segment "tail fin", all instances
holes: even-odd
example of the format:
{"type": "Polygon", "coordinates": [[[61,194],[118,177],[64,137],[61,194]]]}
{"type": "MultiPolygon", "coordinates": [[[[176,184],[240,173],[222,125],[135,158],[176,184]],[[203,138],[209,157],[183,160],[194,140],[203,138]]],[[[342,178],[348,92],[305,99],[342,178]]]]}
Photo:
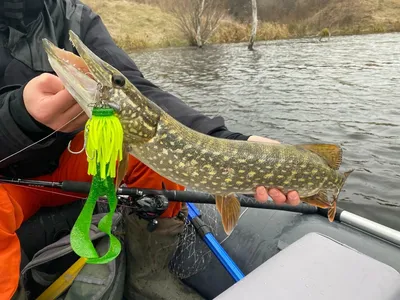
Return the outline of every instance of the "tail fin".
{"type": "Polygon", "coordinates": [[[333,195],[333,199],[334,199],[331,207],[328,211],[328,218],[330,222],[333,222],[335,218],[337,206],[337,200],[340,193],[348,177],[354,170],[355,169],[353,169],[346,172],[344,172],[344,179],[341,186],[339,187],[337,192],[336,195],[333,195]]]}

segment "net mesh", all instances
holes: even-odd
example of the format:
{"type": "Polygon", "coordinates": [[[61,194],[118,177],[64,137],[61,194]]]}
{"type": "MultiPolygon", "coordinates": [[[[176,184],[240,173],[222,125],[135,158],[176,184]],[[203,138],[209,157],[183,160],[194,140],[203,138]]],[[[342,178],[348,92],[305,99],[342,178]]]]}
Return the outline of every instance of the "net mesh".
{"type": "MultiPolygon", "coordinates": [[[[180,235],[172,258],[169,263],[169,270],[180,279],[184,279],[194,275],[206,268],[212,257],[214,255],[207,245],[197,233],[195,227],[187,218],[183,232],[180,235]]],[[[202,221],[208,226],[210,230],[217,239],[221,236],[221,225],[219,221],[219,215],[214,204],[199,204],[195,206],[200,210],[202,221]]]]}
{"type": "MultiPolygon", "coordinates": [[[[206,269],[211,260],[214,255],[211,250],[196,231],[195,227],[188,218],[186,218],[183,230],[179,235],[178,238],[172,246],[173,249],[172,258],[166,263],[170,272],[179,278],[182,279],[188,278],[206,269]]],[[[215,204],[196,204],[196,206],[200,212],[202,221],[208,226],[210,231],[221,244],[228,238],[223,229],[220,216],[216,208],[215,204]]],[[[107,203],[98,203],[99,212],[104,212],[108,211],[107,203]]],[[[131,212],[130,209],[122,205],[117,208],[118,212],[126,213],[131,212]]],[[[239,196],[240,200],[244,202],[249,202],[254,201],[254,198],[243,196],[239,196]]],[[[240,218],[245,213],[247,209],[243,209],[240,218]]]]}

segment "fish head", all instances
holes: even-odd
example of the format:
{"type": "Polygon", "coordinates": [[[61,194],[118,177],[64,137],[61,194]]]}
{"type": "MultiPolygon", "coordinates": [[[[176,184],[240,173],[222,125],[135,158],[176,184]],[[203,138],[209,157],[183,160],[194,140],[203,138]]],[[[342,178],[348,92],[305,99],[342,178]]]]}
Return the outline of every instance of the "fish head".
{"type": "Polygon", "coordinates": [[[100,58],[87,47],[73,31],[69,31],[70,40],[79,55],[60,49],[47,39],[43,39],[43,45],[48,57],[49,62],[55,72],[61,80],[65,87],[87,115],[90,119],[93,108],[97,107],[102,108],[112,108],[121,121],[123,127],[131,134],[133,139],[136,135],[139,139],[144,137],[151,138],[159,118],[159,107],[145,97],[121,72],[111,65],[100,58]]]}

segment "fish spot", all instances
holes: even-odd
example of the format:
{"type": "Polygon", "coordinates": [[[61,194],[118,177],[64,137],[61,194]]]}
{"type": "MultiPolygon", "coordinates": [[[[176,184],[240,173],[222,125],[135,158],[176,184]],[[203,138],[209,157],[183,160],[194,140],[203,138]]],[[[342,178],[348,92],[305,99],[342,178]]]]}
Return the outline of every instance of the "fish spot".
{"type": "Polygon", "coordinates": [[[265,177],[263,178],[267,179],[273,177],[273,173],[270,173],[263,176],[265,177]]]}
{"type": "Polygon", "coordinates": [[[248,173],[247,176],[247,177],[251,178],[255,176],[256,174],[257,173],[252,171],[248,173]]]}
{"type": "Polygon", "coordinates": [[[306,180],[303,178],[299,178],[298,181],[303,182],[306,180]]]}
{"type": "Polygon", "coordinates": [[[316,174],[318,171],[318,169],[314,169],[311,171],[312,174],[316,174]]]}
{"type": "Polygon", "coordinates": [[[242,173],[240,174],[247,172],[244,170],[239,170],[238,173],[242,173]]]}
{"type": "Polygon", "coordinates": [[[277,178],[281,179],[281,178],[285,177],[282,175],[278,175],[277,178]]]}

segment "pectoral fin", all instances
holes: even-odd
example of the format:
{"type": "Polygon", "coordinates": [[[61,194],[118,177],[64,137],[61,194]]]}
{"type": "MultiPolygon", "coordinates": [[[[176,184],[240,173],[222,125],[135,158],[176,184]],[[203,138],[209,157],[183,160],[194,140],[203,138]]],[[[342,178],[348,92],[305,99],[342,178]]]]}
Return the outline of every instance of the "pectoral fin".
{"type": "Polygon", "coordinates": [[[220,196],[222,195],[216,195],[216,204],[217,208],[221,215],[222,223],[226,234],[230,235],[233,230],[237,224],[239,219],[240,213],[240,207],[241,209],[240,203],[237,197],[232,193],[231,194],[220,196]]]}

